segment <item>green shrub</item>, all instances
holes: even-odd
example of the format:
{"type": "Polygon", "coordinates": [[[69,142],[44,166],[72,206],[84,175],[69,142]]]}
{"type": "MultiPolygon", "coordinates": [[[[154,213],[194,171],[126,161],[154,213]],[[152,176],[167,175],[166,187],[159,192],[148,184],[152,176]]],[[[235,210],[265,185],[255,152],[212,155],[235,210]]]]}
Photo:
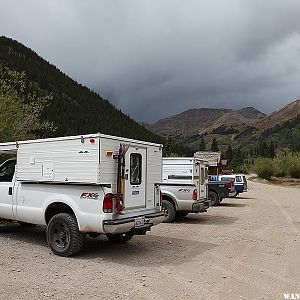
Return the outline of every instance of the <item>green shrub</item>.
{"type": "Polygon", "coordinates": [[[238,166],[234,168],[234,170],[236,173],[249,174],[249,165],[244,164],[242,165],[238,165],[238,166]]]}
{"type": "Polygon", "coordinates": [[[274,161],[274,176],[279,177],[284,177],[288,175],[288,159],[286,158],[276,158],[272,161],[274,161]]]}
{"type": "Polygon", "coordinates": [[[270,180],[272,176],[274,176],[275,171],[274,162],[272,159],[266,158],[258,158],[255,162],[254,166],[254,170],[259,177],[268,180],[270,180]]]}
{"type": "Polygon", "coordinates": [[[300,159],[298,158],[299,159],[295,159],[294,162],[290,163],[288,167],[288,171],[289,175],[293,178],[300,178],[300,159]]]}

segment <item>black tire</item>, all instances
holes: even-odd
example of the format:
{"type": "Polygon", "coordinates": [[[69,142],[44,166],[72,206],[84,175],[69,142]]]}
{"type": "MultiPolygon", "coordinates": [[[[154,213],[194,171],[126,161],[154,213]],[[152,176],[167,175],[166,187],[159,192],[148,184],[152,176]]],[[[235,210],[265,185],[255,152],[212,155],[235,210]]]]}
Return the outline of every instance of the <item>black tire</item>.
{"type": "Polygon", "coordinates": [[[33,227],[37,225],[35,224],[30,223],[19,221],[17,221],[18,224],[23,227],[33,227]]]}
{"type": "Polygon", "coordinates": [[[125,243],[132,239],[134,235],[131,233],[124,233],[122,234],[118,234],[114,235],[108,234],[106,235],[109,240],[115,243],[125,243]]]}
{"type": "Polygon", "coordinates": [[[166,223],[170,223],[173,222],[176,216],[176,210],[174,206],[170,201],[163,199],[162,202],[162,210],[166,212],[167,215],[166,216],[165,220],[162,222],[166,223]]]}
{"type": "Polygon", "coordinates": [[[211,202],[210,201],[210,206],[215,206],[219,205],[220,201],[219,197],[217,193],[213,191],[209,191],[208,196],[208,197],[211,202]]]}
{"type": "Polygon", "coordinates": [[[61,256],[68,257],[77,254],[82,248],[84,242],[85,236],[84,234],[80,232],[78,226],[76,218],[73,214],[67,213],[59,213],[51,218],[48,224],[47,229],[47,241],[50,248],[54,254],[61,256]]]}
{"type": "Polygon", "coordinates": [[[180,219],[186,217],[189,213],[190,212],[178,211],[176,213],[176,218],[180,219]]]}

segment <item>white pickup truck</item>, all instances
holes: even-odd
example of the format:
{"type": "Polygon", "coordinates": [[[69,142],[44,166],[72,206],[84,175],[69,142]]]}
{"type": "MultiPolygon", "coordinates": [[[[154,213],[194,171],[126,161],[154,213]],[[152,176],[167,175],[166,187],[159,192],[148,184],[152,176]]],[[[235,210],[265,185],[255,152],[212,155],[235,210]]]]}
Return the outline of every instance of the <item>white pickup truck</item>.
{"type": "Polygon", "coordinates": [[[209,207],[208,194],[208,168],[205,161],[191,157],[176,157],[163,158],[163,180],[160,186],[162,197],[163,209],[167,215],[164,222],[172,222],[177,217],[183,217],[190,213],[206,212],[209,207]]]}
{"type": "Polygon", "coordinates": [[[0,153],[8,154],[15,157],[4,162],[0,167],[0,219],[17,221],[22,225],[32,224],[47,225],[47,241],[52,251],[56,254],[62,256],[70,256],[79,252],[83,245],[86,234],[94,235],[105,234],[111,241],[124,242],[129,240],[136,234],[144,234],[153,226],[165,220],[165,215],[161,210],[160,188],[157,183],[161,181],[162,145],[155,144],[100,134],[43,139],[0,144],[0,153]]]}

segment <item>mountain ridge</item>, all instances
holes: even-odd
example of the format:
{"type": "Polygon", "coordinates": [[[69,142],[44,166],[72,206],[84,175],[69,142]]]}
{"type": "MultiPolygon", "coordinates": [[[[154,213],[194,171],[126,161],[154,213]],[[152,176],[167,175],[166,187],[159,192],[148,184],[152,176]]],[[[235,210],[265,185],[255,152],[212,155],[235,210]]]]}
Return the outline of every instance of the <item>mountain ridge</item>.
{"type": "Polygon", "coordinates": [[[190,109],[176,115],[164,118],[152,124],[148,124],[147,127],[157,134],[175,136],[179,134],[187,135],[192,135],[197,133],[202,134],[209,132],[222,125],[225,125],[230,128],[234,128],[239,131],[243,131],[248,126],[250,126],[267,115],[252,107],[246,107],[238,110],[219,108],[204,108],[190,109]]]}
{"type": "MultiPolygon", "coordinates": [[[[111,104],[108,100],[104,99],[98,94],[86,87],[80,84],[71,78],[37,54],[36,52],[15,40],[2,36],[0,36],[0,96],[3,104],[7,98],[11,100],[17,108],[18,106],[18,112],[24,120],[30,116],[30,109],[34,110],[34,121],[30,123],[29,128],[26,133],[21,130],[22,124],[16,124],[20,133],[10,138],[17,138],[23,134],[25,138],[60,136],[98,132],[144,140],[152,142],[162,142],[161,138],[147,129],[111,104]],[[35,128],[34,122],[39,124],[39,128],[35,128]],[[31,108],[25,112],[26,105],[31,108]]],[[[13,112],[14,107],[7,105],[2,108],[9,117],[13,112]]],[[[4,141],[8,136],[3,134],[2,137],[0,132],[0,139],[4,141]]],[[[12,129],[10,134],[13,134],[12,129]]]]}
{"type": "Polygon", "coordinates": [[[272,140],[279,147],[290,147],[294,149],[298,149],[300,142],[300,126],[299,122],[300,116],[300,100],[296,100],[280,108],[269,115],[265,114],[253,107],[246,107],[238,110],[230,109],[202,108],[194,109],[190,109],[173,116],[167,117],[147,126],[147,128],[162,136],[169,136],[177,140],[183,142],[197,151],[201,139],[204,138],[206,144],[210,144],[214,138],[217,140],[222,151],[226,150],[229,144],[235,147],[240,147],[244,149],[251,148],[265,140],[270,143],[272,140]]]}

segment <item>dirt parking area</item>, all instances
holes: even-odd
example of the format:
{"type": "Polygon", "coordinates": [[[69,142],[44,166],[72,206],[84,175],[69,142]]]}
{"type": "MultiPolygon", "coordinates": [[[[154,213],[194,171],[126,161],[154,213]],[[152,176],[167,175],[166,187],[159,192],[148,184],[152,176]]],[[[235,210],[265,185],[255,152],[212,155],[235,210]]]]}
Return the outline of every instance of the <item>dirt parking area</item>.
{"type": "Polygon", "coordinates": [[[0,289],[1,299],[156,299],[284,299],[283,292],[300,293],[300,189],[274,186],[249,181],[249,192],[238,198],[224,200],[219,207],[211,207],[207,213],[198,215],[190,215],[174,224],[160,224],[145,236],[134,237],[128,244],[117,245],[107,241],[105,237],[96,239],[88,239],[84,250],[75,258],[64,258],[53,255],[46,244],[45,229],[41,227],[23,229],[19,225],[0,226],[0,266],[1,270],[0,289]]]}

